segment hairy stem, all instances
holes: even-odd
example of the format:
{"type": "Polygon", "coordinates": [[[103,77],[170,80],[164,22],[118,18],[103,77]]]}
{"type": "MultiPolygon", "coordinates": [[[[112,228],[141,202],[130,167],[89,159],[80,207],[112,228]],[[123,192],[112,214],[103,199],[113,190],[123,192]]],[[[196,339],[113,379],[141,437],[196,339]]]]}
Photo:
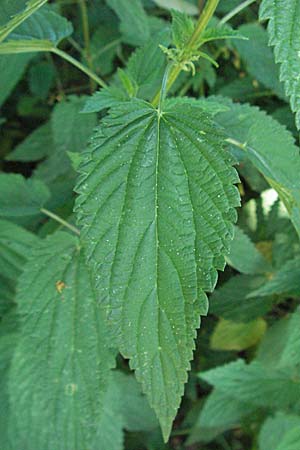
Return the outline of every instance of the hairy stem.
{"type": "Polygon", "coordinates": [[[80,231],[75,227],[67,222],[59,216],[52,212],[44,208],[41,208],[41,212],[49,217],[59,223],[73,232],[78,235],[80,235],[80,231]]]}
{"type": "Polygon", "coordinates": [[[227,22],[236,15],[238,14],[244,9],[252,4],[256,2],[256,0],[247,0],[237,6],[231,11],[226,15],[223,17],[219,23],[219,25],[225,24],[227,22]]]}
{"type": "Polygon", "coordinates": [[[61,57],[76,67],[83,72],[93,80],[99,85],[102,87],[106,87],[106,83],[100,78],[91,70],[87,67],[82,64],[77,60],[65,52],[57,48],[54,48],[50,50],[55,54],[61,57]]]}
{"type": "MultiPolygon", "coordinates": [[[[218,5],[219,0],[208,0],[203,11],[200,16],[194,31],[187,45],[183,54],[183,60],[187,54],[188,55],[190,51],[194,46],[198,39],[205,29],[209,21],[213,15],[218,5]]],[[[169,74],[168,80],[166,86],[166,92],[168,92],[171,87],[174,83],[179,75],[181,71],[180,65],[174,65],[171,70],[169,74]]],[[[152,101],[153,106],[158,106],[161,93],[160,89],[155,96],[152,101]]]]}

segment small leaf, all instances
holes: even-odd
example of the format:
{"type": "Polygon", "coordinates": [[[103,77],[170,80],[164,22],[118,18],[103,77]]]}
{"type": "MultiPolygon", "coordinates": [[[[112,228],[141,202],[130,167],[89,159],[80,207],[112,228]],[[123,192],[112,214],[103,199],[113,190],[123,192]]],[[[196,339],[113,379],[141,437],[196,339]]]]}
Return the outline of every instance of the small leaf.
{"type": "Polygon", "coordinates": [[[256,276],[238,275],[231,278],[220,286],[210,297],[210,312],[220,317],[238,322],[248,322],[262,316],[271,309],[275,301],[273,297],[271,296],[263,298],[256,296],[251,296],[252,292],[256,290],[266,283],[267,279],[262,276],[256,276]]]}
{"type": "Polygon", "coordinates": [[[174,45],[179,49],[181,49],[185,47],[190,39],[194,31],[195,27],[194,21],[186,14],[180,12],[173,9],[172,14],[172,40],[174,45]]]}
{"type": "Polygon", "coordinates": [[[246,349],[255,345],[260,341],[266,330],[266,322],[261,318],[256,319],[256,320],[245,323],[239,323],[221,319],[218,323],[211,337],[210,345],[213,350],[230,350],[241,351],[246,349]]]}
{"type": "Polygon", "coordinates": [[[80,193],[76,209],[82,229],[82,239],[87,244],[88,258],[95,261],[100,302],[106,307],[112,333],[123,355],[131,360],[131,364],[160,420],[165,440],[169,435],[171,426],[180,402],[194,345],[195,330],[199,325],[199,314],[207,313],[207,300],[204,292],[214,289],[217,278],[217,269],[224,269],[224,254],[228,251],[233,229],[232,222],[236,220],[235,206],[239,205],[239,198],[235,184],[238,180],[230,157],[223,147],[223,136],[200,107],[186,101],[171,102],[161,114],[144,101],[132,100],[112,109],[92,140],[92,147],[80,169],[82,175],[76,190],[80,193]]]}
{"type": "Polygon", "coordinates": [[[90,448],[95,438],[102,413],[102,404],[109,380],[110,368],[114,366],[114,357],[108,346],[107,332],[93,284],[93,275],[85,260],[84,252],[76,238],[66,233],[57,233],[43,241],[33,249],[20,279],[17,300],[20,320],[21,336],[12,363],[9,384],[10,398],[12,410],[9,429],[14,448],[51,450],[56,449],[64,450],[90,448]]]}
{"type": "Polygon", "coordinates": [[[226,258],[227,263],[240,272],[246,274],[256,274],[265,273],[272,270],[272,269],[269,263],[257,249],[246,234],[238,227],[235,227],[235,235],[231,247],[230,254],[226,258]]]}
{"type": "Polygon", "coordinates": [[[29,135],[10,153],[8,155],[6,159],[10,161],[23,161],[21,162],[37,161],[49,156],[53,153],[54,149],[54,145],[52,137],[51,125],[48,121],[47,123],[37,128],[29,135]]]}
{"type": "Polygon", "coordinates": [[[204,32],[202,33],[200,38],[199,38],[201,43],[217,40],[233,39],[248,40],[248,37],[238,30],[234,30],[229,26],[225,24],[223,25],[214,27],[210,27],[206,28],[204,32]]]}
{"type": "Polygon", "coordinates": [[[41,207],[46,203],[50,196],[49,190],[47,188],[43,183],[37,180],[29,179],[25,179],[23,176],[15,174],[8,174],[2,173],[0,176],[0,217],[8,217],[12,218],[15,217],[32,216],[40,214],[41,207]]]}

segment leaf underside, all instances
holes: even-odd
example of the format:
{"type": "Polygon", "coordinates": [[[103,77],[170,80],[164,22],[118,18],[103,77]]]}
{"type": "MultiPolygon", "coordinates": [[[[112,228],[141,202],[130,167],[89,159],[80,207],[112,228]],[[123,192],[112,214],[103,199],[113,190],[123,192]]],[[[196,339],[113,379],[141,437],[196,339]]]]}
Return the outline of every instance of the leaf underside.
{"type": "Polygon", "coordinates": [[[300,4],[299,0],[263,0],[260,10],[260,20],[269,20],[268,29],[270,40],[270,45],[274,45],[275,57],[276,62],[280,64],[280,79],[284,82],[286,94],[290,97],[291,108],[296,114],[296,124],[298,129],[300,129],[300,85],[299,68],[300,36],[300,30],[299,26],[300,18],[300,4]]]}
{"type": "Polygon", "coordinates": [[[223,148],[223,136],[203,111],[194,104],[190,106],[185,102],[170,102],[166,110],[161,114],[146,102],[134,100],[113,109],[92,140],[92,148],[81,167],[81,178],[76,190],[80,193],[76,208],[82,228],[82,237],[86,244],[89,258],[95,260],[100,301],[105,304],[113,336],[124,357],[130,358],[132,367],[159,419],[166,439],[180,402],[194,346],[195,331],[199,324],[199,315],[207,313],[207,300],[204,291],[212,291],[216,282],[218,269],[224,269],[224,256],[231,240],[239,197],[235,185],[238,179],[229,155],[223,148]]]}

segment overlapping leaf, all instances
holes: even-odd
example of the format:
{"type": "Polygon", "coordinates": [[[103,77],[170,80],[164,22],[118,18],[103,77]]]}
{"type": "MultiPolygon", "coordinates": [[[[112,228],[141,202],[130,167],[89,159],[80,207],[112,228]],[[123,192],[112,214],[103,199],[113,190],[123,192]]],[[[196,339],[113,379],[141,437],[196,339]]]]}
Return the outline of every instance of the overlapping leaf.
{"type": "Polygon", "coordinates": [[[13,359],[10,375],[9,390],[12,411],[10,423],[10,436],[14,448],[48,450],[81,450],[85,448],[96,448],[95,438],[97,433],[101,416],[103,396],[106,391],[110,369],[114,364],[114,358],[108,347],[108,340],[105,326],[94,287],[91,269],[87,267],[84,254],[77,239],[66,233],[57,233],[44,241],[34,249],[20,279],[17,299],[21,330],[20,340],[13,359]]]}
{"type": "Polygon", "coordinates": [[[134,100],[113,109],[93,139],[93,145],[80,169],[82,174],[77,190],[81,195],[77,203],[77,210],[82,228],[82,238],[86,242],[89,258],[95,260],[100,301],[105,304],[112,331],[123,355],[131,360],[131,365],[157,413],[166,439],[180,402],[194,345],[195,330],[199,325],[199,314],[206,314],[207,300],[204,292],[214,289],[217,278],[217,269],[224,268],[224,254],[228,248],[233,232],[232,222],[236,217],[234,206],[239,205],[239,197],[233,183],[237,182],[237,176],[228,153],[223,148],[223,137],[200,107],[187,101],[172,103],[161,114],[146,102],[134,100]]]}
{"type": "Polygon", "coordinates": [[[46,0],[30,0],[26,2],[25,1],[14,3],[4,0],[1,5],[0,11],[2,16],[8,21],[4,24],[1,24],[0,31],[0,43],[17,27],[29,17],[42,6],[48,1],[46,0]]]}
{"type": "Polygon", "coordinates": [[[274,45],[275,59],[281,65],[280,72],[280,79],[284,82],[286,94],[290,97],[291,108],[296,114],[296,123],[299,130],[300,126],[300,89],[299,66],[300,38],[300,30],[299,26],[300,18],[300,4],[298,0],[263,0],[261,5],[260,16],[260,20],[269,20],[268,29],[270,40],[270,45],[274,45]]]}

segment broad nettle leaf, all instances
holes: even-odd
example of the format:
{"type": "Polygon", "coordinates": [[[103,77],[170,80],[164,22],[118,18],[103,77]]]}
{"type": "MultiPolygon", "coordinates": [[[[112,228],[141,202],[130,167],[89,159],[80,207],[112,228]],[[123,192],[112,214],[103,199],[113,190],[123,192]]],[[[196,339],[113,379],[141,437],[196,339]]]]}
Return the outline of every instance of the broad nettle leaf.
{"type": "Polygon", "coordinates": [[[260,9],[260,20],[269,20],[268,29],[270,40],[270,45],[274,45],[275,57],[276,62],[280,63],[280,79],[284,82],[286,94],[290,97],[291,108],[296,114],[296,125],[300,130],[300,88],[299,65],[300,39],[300,30],[299,26],[300,18],[300,5],[299,0],[263,0],[260,9]]]}
{"type": "Polygon", "coordinates": [[[189,105],[187,101],[167,102],[164,111],[160,112],[144,101],[133,100],[112,109],[110,114],[103,122],[92,141],[92,148],[81,167],[81,177],[76,190],[80,193],[76,209],[82,229],[82,240],[86,242],[88,258],[95,260],[99,301],[106,306],[112,333],[124,357],[129,358],[133,368],[159,418],[166,440],[179,405],[191,360],[196,329],[199,325],[199,316],[207,313],[207,300],[205,292],[213,289],[217,280],[217,269],[224,269],[224,255],[227,251],[233,234],[233,223],[236,219],[235,207],[239,205],[239,195],[234,185],[238,180],[230,155],[223,146],[224,137],[206,113],[194,102],[189,105]]]}
{"type": "Polygon", "coordinates": [[[297,450],[299,446],[300,434],[300,417],[295,415],[281,413],[279,412],[273,417],[267,418],[262,427],[259,434],[259,450],[297,450]]]}
{"type": "Polygon", "coordinates": [[[85,256],[78,240],[67,233],[59,232],[46,239],[34,248],[20,278],[17,299],[20,322],[20,339],[12,363],[9,384],[9,389],[12,413],[9,429],[14,448],[48,450],[81,450],[85,448],[96,448],[94,441],[97,434],[102,412],[102,402],[109,380],[110,368],[114,366],[114,356],[109,346],[105,323],[97,298],[92,271],[87,265],[85,256]]]}

